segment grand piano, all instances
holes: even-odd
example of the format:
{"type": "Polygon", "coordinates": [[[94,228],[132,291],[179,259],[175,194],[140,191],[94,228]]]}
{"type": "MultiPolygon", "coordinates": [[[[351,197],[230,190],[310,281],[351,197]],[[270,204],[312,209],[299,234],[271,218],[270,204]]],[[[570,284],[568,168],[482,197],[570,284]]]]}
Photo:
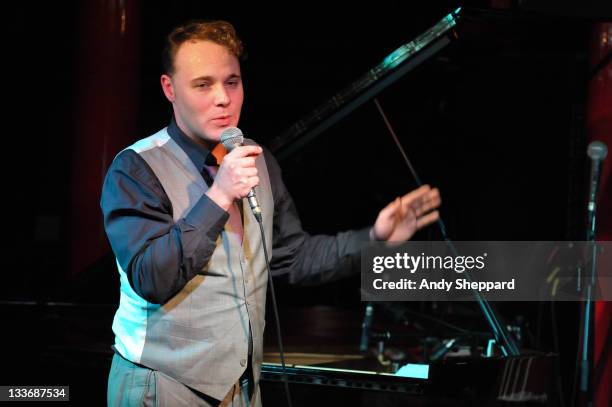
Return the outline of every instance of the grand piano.
{"type": "MultiPolygon", "coordinates": [[[[555,373],[556,355],[523,349],[517,342],[517,331],[511,333],[493,306],[477,297],[471,318],[483,322],[473,329],[465,329],[465,321],[459,322],[460,326],[441,321],[449,315],[441,313],[437,320],[399,305],[364,303],[364,311],[321,307],[286,309],[281,312],[282,330],[286,361],[284,369],[279,357],[274,325],[268,321],[266,348],[262,370],[262,392],[264,404],[287,405],[283,382],[288,382],[293,406],[332,405],[382,406],[390,405],[449,406],[558,405],[559,397],[555,373]]],[[[268,144],[281,161],[287,160],[366,104],[374,103],[393,136],[394,131],[376,97],[408,74],[437,57],[446,49],[470,34],[477,14],[456,9],[445,16],[429,29],[396,49],[370,70],[296,122],[268,144]]],[[[420,185],[420,178],[409,161],[410,176],[420,185]]],[[[444,224],[440,221],[441,240],[449,240],[444,224]]]]}

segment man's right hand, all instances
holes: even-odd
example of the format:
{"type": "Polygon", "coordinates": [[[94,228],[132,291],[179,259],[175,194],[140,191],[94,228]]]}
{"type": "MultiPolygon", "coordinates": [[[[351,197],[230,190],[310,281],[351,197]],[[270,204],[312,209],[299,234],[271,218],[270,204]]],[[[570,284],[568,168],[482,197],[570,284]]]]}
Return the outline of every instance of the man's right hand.
{"type": "Polygon", "coordinates": [[[255,162],[257,156],[261,154],[263,150],[258,146],[240,146],[235,148],[224,157],[217,173],[213,184],[206,193],[214,202],[222,208],[227,211],[234,201],[246,197],[250,190],[259,183],[258,173],[255,162]]]}

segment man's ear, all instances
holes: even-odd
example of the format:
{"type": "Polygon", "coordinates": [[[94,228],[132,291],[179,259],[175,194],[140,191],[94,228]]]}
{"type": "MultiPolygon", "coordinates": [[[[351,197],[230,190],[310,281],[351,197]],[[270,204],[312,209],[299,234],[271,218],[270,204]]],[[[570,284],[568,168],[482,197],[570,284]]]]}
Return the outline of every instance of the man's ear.
{"type": "Polygon", "coordinates": [[[170,76],[166,74],[162,74],[160,80],[162,89],[166,97],[171,103],[174,102],[175,98],[175,94],[171,78],[170,76]]]}

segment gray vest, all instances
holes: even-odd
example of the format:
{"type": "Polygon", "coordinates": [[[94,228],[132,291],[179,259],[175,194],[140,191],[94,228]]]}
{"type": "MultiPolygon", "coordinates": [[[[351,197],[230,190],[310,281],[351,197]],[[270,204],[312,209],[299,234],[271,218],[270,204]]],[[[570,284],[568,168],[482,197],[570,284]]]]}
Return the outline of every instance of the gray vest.
{"type": "MultiPolygon", "coordinates": [[[[255,382],[258,383],[263,350],[263,333],[265,325],[265,307],[267,283],[267,272],[259,227],[245,199],[242,204],[244,216],[244,232],[242,246],[236,234],[229,229],[229,222],[218,238],[211,260],[181,291],[164,305],[150,304],[135,294],[121,269],[121,302],[112,327],[116,335],[116,348],[128,359],[167,374],[182,383],[217,399],[223,399],[245,369],[248,355],[249,325],[252,332],[253,348],[253,369],[255,382]]],[[[131,146],[149,165],[161,183],[171,202],[174,222],[184,217],[208,189],[198,170],[186,154],[169,136],[164,128],[158,133],[131,146]]],[[[260,180],[256,193],[262,209],[265,239],[271,255],[274,205],[265,159],[260,154],[256,163],[260,180]]]]}

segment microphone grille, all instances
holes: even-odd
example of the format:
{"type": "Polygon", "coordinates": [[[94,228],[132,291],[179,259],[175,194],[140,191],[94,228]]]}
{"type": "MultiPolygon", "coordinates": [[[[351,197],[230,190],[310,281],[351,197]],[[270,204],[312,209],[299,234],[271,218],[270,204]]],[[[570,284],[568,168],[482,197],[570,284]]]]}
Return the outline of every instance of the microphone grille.
{"type": "Polygon", "coordinates": [[[588,146],[587,153],[589,157],[593,160],[604,160],[607,155],[607,148],[606,144],[600,141],[592,141],[588,146]]]}
{"type": "Polygon", "coordinates": [[[221,133],[220,140],[221,142],[228,152],[232,151],[235,147],[243,144],[244,138],[242,131],[236,127],[228,127],[221,133]]]}

